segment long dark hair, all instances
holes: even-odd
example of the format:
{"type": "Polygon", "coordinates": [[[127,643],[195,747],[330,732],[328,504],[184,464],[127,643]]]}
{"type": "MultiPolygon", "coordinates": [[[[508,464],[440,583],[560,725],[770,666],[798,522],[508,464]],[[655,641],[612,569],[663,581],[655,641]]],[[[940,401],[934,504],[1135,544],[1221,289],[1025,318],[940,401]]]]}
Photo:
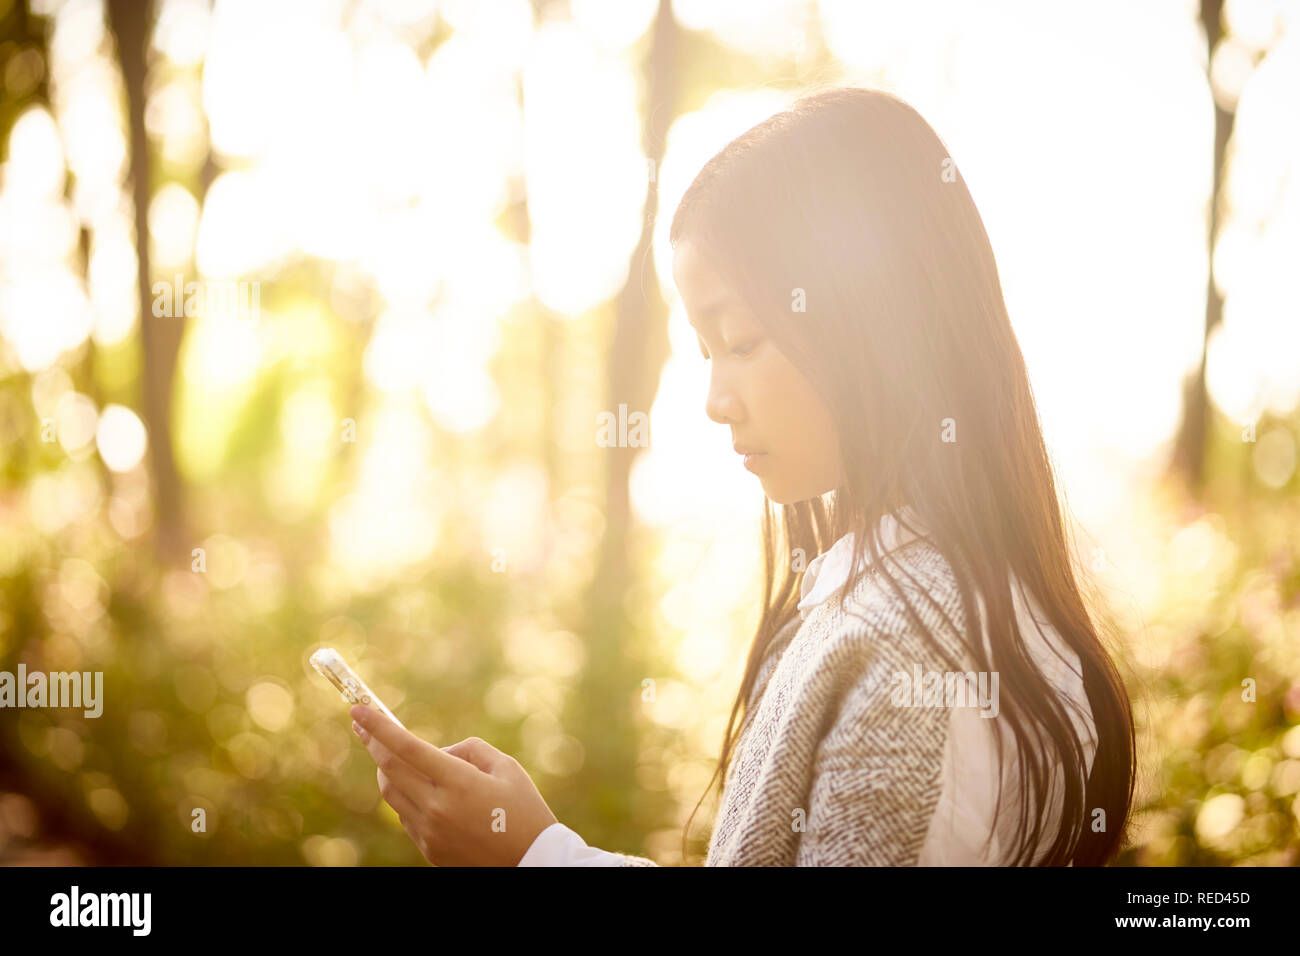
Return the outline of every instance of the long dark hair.
{"type": "Polygon", "coordinates": [[[877,90],[839,86],[808,94],[730,142],[704,166],[685,193],[670,225],[672,247],[688,237],[823,398],[836,421],[846,482],[824,496],[780,506],[780,540],[771,501],[765,503],[763,608],[713,777],[685,829],[718,779],[725,779],[758,673],[774,637],[796,614],[804,556],[818,555],[847,532],[855,531],[852,580],[870,563],[901,599],[924,636],[938,647],[893,575],[881,564],[880,518],[908,506],[951,568],[964,605],[961,626],[948,621],[983,671],[997,671],[1023,774],[1015,865],[1101,865],[1114,858],[1124,835],[1134,788],[1134,728],[1129,695],[1080,593],[1087,585],[1058,496],[1022,354],[1010,323],[990,242],[964,180],[937,134],[916,111],[897,97],[877,90]],[[1099,742],[1091,770],[1062,698],[1030,659],[1016,620],[1009,575],[1014,573],[1078,659],[1099,742]],[[1053,841],[1044,853],[1054,762],[1065,768],[1063,802],[1053,841]],[[985,654],[976,598],[985,612],[992,660],[985,654]]]}

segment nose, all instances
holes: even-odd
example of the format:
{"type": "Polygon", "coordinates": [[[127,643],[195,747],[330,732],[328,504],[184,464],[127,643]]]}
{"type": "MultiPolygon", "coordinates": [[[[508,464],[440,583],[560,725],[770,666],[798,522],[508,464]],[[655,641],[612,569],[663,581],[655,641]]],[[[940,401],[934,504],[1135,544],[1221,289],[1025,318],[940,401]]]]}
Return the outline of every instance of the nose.
{"type": "Polygon", "coordinates": [[[720,424],[733,424],[742,421],[744,416],[743,404],[733,388],[726,382],[715,364],[712,372],[708,394],[706,400],[706,414],[713,421],[720,424]]]}

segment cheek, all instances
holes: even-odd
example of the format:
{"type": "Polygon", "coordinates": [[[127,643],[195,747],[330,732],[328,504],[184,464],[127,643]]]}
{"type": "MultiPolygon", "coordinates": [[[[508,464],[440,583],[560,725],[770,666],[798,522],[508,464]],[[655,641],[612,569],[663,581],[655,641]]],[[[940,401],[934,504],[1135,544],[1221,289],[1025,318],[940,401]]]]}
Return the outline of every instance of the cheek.
{"type": "Polygon", "coordinates": [[[782,449],[803,462],[810,475],[835,472],[838,461],[838,445],[832,416],[824,401],[798,369],[782,356],[778,366],[770,369],[770,390],[763,392],[771,398],[766,409],[774,426],[773,440],[780,443],[782,449]]]}
{"type": "Polygon", "coordinates": [[[825,414],[820,400],[808,382],[795,366],[782,356],[765,371],[763,393],[767,398],[767,409],[774,424],[779,427],[783,443],[806,450],[812,435],[810,429],[820,433],[825,414]]]}

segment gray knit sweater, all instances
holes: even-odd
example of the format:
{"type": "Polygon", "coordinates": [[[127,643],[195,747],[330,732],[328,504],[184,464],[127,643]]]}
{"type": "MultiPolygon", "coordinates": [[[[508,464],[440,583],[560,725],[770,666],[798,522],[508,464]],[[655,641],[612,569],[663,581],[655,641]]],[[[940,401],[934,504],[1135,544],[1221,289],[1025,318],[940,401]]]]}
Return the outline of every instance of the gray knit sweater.
{"type": "MultiPolygon", "coordinates": [[[[707,866],[915,865],[941,792],[941,767],[950,715],[948,708],[895,706],[891,702],[891,680],[897,672],[952,671],[951,661],[963,659],[962,644],[921,590],[927,591],[953,622],[961,623],[961,600],[950,568],[934,546],[919,538],[889,554],[890,570],[949,659],[940,658],[911,622],[899,597],[873,568],[853,583],[845,614],[834,599],[820,603],[804,621],[795,616],[775,638],[759,672],[723,792],[706,860],[707,866]],[[893,564],[896,560],[916,579],[914,584],[893,564]]],[[[655,866],[649,858],[620,854],[624,866],[655,866]]]]}

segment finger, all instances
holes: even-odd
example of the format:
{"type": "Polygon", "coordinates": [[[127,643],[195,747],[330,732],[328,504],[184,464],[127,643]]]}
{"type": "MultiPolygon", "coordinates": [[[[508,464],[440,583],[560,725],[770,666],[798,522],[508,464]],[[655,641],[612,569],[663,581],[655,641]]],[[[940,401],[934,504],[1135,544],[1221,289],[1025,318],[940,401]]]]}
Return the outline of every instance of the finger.
{"type": "Polygon", "coordinates": [[[493,773],[506,755],[480,738],[471,737],[441,749],[445,752],[470,763],[485,773],[493,773]]]}
{"type": "Polygon", "coordinates": [[[350,712],[353,719],[397,756],[419,771],[435,784],[444,785],[462,779],[467,772],[471,772],[464,759],[459,759],[428,743],[396,724],[378,711],[363,705],[355,705],[350,712]]]}
{"type": "MultiPolygon", "coordinates": [[[[367,740],[365,745],[367,750],[382,774],[387,778],[389,783],[417,805],[427,800],[434,785],[431,781],[399,756],[391,751],[372,734],[367,740]]],[[[381,788],[384,780],[380,780],[381,788]]]]}
{"type": "MultiPolygon", "coordinates": [[[[395,786],[390,786],[386,794],[381,782],[381,791],[385,800],[395,812],[403,829],[422,855],[432,863],[430,836],[432,835],[431,824],[428,813],[421,810],[408,796],[395,786]]],[[[378,770],[377,775],[383,779],[383,770],[378,770]]]]}
{"type": "Polygon", "coordinates": [[[377,778],[380,788],[381,796],[396,812],[403,827],[409,832],[408,821],[421,819],[422,815],[418,808],[408,795],[399,787],[388,779],[383,770],[377,770],[377,778]]]}

